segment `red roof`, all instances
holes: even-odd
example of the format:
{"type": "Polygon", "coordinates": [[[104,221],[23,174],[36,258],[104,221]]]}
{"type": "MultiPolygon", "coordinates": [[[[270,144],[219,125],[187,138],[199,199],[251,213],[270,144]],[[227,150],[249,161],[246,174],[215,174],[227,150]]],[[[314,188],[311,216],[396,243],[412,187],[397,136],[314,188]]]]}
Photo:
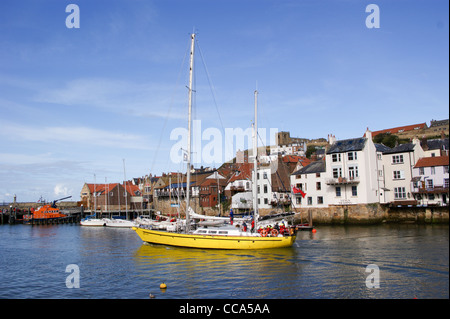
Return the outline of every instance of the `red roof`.
{"type": "Polygon", "coordinates": [[[449,156],[440,156],[436,157],[428,157],[420,158],[414,167],[416,168],[423,167],[443,166],[448,166],[449,164],[449,156]]]}
{"type": "MultiPolygon", "coordinates": [[[[107,191],[111,191],[120,184],[118,183],[113,183],[109,184],[87,184],[87,185],[89,189],[90,193],[94,193],[94,192],[98,193],[102,193],[107,191]],[[95,191],[94,190],[94,185],[95,187],[95,191]]],[[[128,182],[127,183],[126,191],[132,196],[136,196],[136,191],[140,191],[139,187],[128,182]]]]}
{"type": "Polygon", "coordinates": [[[387,129],[376,131],[372,132],[372,137],[374,137],[379,134],[384,133],[389,133],[394,134],[401,133],[405,131],[419,130],[420,129],[426,128],[426,123],[420,123],[422,124],[417,124],[404,126],[387,129]]]}
{"type": "Polygon", "coordinates": [[[230,183],[237,180],[251,180],[252,177],[253,163],[238,163],[235,171],[228,181],[228,183],[230,183]]]}

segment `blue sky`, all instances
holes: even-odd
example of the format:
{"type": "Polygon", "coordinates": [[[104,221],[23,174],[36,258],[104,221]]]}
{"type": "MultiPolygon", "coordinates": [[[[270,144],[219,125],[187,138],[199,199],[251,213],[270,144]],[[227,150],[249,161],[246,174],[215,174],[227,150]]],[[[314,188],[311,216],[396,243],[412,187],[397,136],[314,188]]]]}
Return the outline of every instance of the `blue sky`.
{"type": "MultiPolygon", "coordinates": [[[[83,183],[97,181],[118,182],[124,179],[123,159],[125,159],[127,178],[184,170],[184,165],[172,161],[169,154],[176,141],[169,139],[172,130],[187,126],[187,107],[188,61],[185,57],[190,43],[189,35],[195,27],[199,48],[196,55],[194,119],[201,120],[202,131],[208,128],[249,128],[253,118],[253,92],[258,85],[259,127],[290,131],[292,136],[310,138],[326,137],[331,133],[340,139],[362,136],[367,127],[376,130],[449,118],[449,25],[447,0],[420,1],[298,0],[293,1],[279,0],[140,1],[60,0],[1,0],[0,9],[0,202],[10,202],[16,193],[18,201],[37,201],[41,196],[50,201],[70,194],[77,200],[83,183]],[[378,4],[380,12],[380,28],[367,28],[365,8],[370,3],[378,4]],[[67,28],[65,8],[72,2],[80,8],[80,28],[67,28]]],[[[196,163],[216,167],[221,163],[196,163]]]]}

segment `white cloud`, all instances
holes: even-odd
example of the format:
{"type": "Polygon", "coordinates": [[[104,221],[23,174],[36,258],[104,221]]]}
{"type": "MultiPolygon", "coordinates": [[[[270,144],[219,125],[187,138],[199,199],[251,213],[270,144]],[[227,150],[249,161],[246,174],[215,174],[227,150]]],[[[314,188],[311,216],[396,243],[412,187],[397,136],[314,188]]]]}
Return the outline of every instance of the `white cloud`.
{"type": "Polygon", "coordinates": [[[1,123],[2,131],[0,131],[0,136],[4,135],[4,138],[16,140],[21,140],[37,142],[58,142],[71,143],[85,146],[89,145],[93,146],[112,147],[116,148],[150,150],[149,143],[145,136],[138,135],[104,130],[93,128],[79,126],[67,127],[54,126],[40,127],[33,127],[17,124],[1,123]]]}
{"type": "Polygon", "coordinates": [[[130,81],[120,80],[116,80],[105,78],[83,78],[70,81],[58,88],[40,88],[34,99],[36,102],[58,104],[73,106],[84,106],[105,109],[111,112],[132,114],[136,116],[155,117],[181,119],[185,117],[185,112],[172,111],[173,106],[182,104],[186,97],[180,95],[179,90],[172,86],[162,84],[144,83],[137,83],[130,81]]]}
{"type": "Polygon", "coordinates": [[[54,194],[57,196],[68,196],[69,192],[68,187],[67,187],[62,184],[57,184],[54,188],[54,194]]]}

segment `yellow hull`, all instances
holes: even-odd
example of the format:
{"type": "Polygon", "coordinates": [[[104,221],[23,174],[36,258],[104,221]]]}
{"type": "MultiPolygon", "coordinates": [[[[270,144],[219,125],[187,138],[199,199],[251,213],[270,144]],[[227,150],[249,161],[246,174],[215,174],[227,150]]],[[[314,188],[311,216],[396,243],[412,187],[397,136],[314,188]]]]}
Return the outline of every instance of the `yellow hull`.
{"type": "Polygon", "coordinates": [[[257,249],[280,248],[292,246],[297,236],[269,237],[233,236],[221,236],[205,235],[183,234],[175,233],[132,227],[143,241],[150,243],[182,247],[208,249],[257,249]]]}

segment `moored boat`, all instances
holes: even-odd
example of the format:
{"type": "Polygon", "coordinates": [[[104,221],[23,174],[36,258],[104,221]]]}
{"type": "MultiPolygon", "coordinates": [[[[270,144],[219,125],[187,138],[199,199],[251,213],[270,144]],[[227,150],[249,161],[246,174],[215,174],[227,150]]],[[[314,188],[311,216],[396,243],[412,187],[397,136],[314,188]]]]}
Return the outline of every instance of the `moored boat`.
{"type": "Polygon", "coordinates": [[[108,220],[109,219],[103,218],[95,218],[95,215],[90,215],[92,216],[88,216],[80,221],[80,225],[83,226],[101,227],[105,226],[108,220]]]}
{"type": "Polygon", "coordinates": [[[121,228],[131,228],[139,225],[138,224],[138,223],[134,221],[127,220],[121,219],[110,219],[106,221],[105,225],[106,227],[121,228]]]}

